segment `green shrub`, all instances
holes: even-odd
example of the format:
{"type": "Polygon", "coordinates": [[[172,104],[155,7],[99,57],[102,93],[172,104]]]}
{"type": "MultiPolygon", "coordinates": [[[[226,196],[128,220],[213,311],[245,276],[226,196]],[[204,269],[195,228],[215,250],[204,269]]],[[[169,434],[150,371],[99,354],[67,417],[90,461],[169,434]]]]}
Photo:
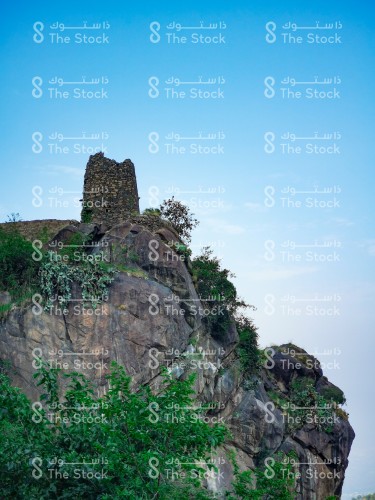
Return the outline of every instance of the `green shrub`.
{"type": "Polygon", "coordinates": [[[91,223],[92,221],[93,214],[92,213],[92,209],[87,207],[83,207],[81,211],[81,222],[84,223],[91,223]]]}
{"type": "Polygon", "coordinates": [[[191,257],[192,251],[185,245],[177,242],[173,242],[169,244],[174,249],[177,254],[183,256],[184,258],[184,260],[186,260],[191,257]]]}
{"type": "Polygon", "coordinates": [[[220,260],[212,255],[212,250],[208,247],[204,247],[201,255],[195,257],[192,261],[192,274],[195,287],[203,305],[206,309],[210,311],[206,318],[212,329],[212,333],[219,337],[225,335],[234,315],[241,308],[251,307],[238,297],[236,288],[229,278],[236,276],[228,270],[221,267],[220,260]]]}
{"type": "Polygon", "coordinates": [[[64,262],[69,263],[77,263],[77,256],[79,256],[83,253],[86,253],[85,245],[90,244],[90,237],[81,233],[77,232],[77,233],[70,234],[66,241],[59,242],[61,245],[56,252],[56,255],[63,257],[64,262]]]}
{"type": "Polygon", "coordinates": [[[51,239],[53,235],[51,231],[49,230],[47,226],[43,226],[39,232],[36,239],[41,241],[43,243],[41,244],[46,244],[51,239]]]}
{"type": "Polygon", "coordinates": [[[191,238],[191,231],[199,224],[198,220],[194,218],[188,206],[172,197],[172,198],[163,201],[159,208],[160,216],[171,223],[181,238],[186,242],[190,242],[191,238]]]}
{"type": "Polygon", "coordinates": [[[32,244],[17,232],[14,230],[6,231],[0,227],[0,290],[9,292],[12,296],[12,300],[17,302],[34,289],[37,283],[37,276],[39,267],[39,263],[33,259],[34,250],[32,244]]]}
{"type": "Polygon", "coordinates": [[[307,378],[295,380],[291,385],[289,396],[290,404],[287,410],[291,417],[288,421],[288,429],[293,432],[301,428],[307,423],[314,423],[319,431],[332,432],[335,412],[335,408],[331,401],[328,401],[316,391],[313,381],[307,378]]]}
{"type": "Polygon", "coordinates": [[[159,216],[159,218],[161,214],[160,209],[156,208],[147,208],[141,213],[144,215],[159,216]]]}
{"type": "Polygon", "coordinates": [[[236,325],[239,336],[239,342],[237,346],[237,351],[243,371],[245,380],[255,374],[259,372],[261,363],[260,352],[258,346],[258,336],[257,329],[251,320],[243,315],[242,315],[236,319],[236,325]]]}
{"type": "Polygon", "coordinates": [[[127,245],[115,243],[111,243],[111,259],[115,264],[128,265],[139,262],[140,259],[138,254],[133,250],[130,249],[127,245]]]}
{"type": "Polygon", "coordinates": [[[295,496],[296,476],[293,470],[291,463],[296,457],[296,453],[292,452],[287,455],[280,453],[273,457],[267,457],[264,461],[264,465],[253,470],[247,470],[240,473],[234,460],[234,472],[233,493],[227,493],[226,499],[231,500],[265,500],[294,500],[295,496]]]}
{"type": "Polygon", "coordinates": [[[346,399],[344,394],[342,390],[336,386],[332,385],[331,386],[323,387],[320,391],[321,395],[328,401],[332,401],[336,403],[337,404],[342,405],[346,403],[346,399]]]}
{"type": "Polygon", "coordinates": [[[346,411],[341,408],[335,408],[335,412],[337,416],[343,420],[347,421],[349,417],[349,415],[346,411]]]}
{"type": "Polygon", "coordinates": [[[73,281],[80,286],[82,292],[81,296],[84,303],[87,302],[94,308],[100,303],[107,294],[108,287],[112,282],[117,271],[114,267],[108,265],[102,261],[87,261],[81,262],[77,265],[68,264],[60,260],[56,261],[56,252],[48,251],[48,256],[44,261],[41,266],[39,274],[40,278],[40,290],[46,301],[45,309],[50,311],[53,306],[53,302],[57,296],[58,305],[63,308],[67,306],[71,298],[73,281]]]}

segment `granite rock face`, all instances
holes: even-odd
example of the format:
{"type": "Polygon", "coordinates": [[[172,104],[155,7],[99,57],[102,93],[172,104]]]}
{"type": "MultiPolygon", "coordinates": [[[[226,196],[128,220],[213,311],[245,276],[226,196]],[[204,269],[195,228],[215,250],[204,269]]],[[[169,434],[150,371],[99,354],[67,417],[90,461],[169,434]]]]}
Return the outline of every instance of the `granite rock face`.
{"type": "MultiPolygon", "coordinates": [[[[173,242],[181,243],[173,228],[152,218],[134,217],[109,229],[104,225],[71,223],[57,233],[54,240],[65,242],[75,233],[89,235],[96,244],[91,251],[93,256],[101,254],[106,262],[118,265],[120,271],[109,288],[109,297],[95,309],[86,309],[74,300],[64,312],[55,307],[50,313],[32,305],[12,309],[0,325],[0,357],[10,361],[14,369],[13,381],[34,401],[39,392],[32,379],[36,356],[43,355],[51,364],[67,370],[75,369],[84,373],[95,383],[99,395],[107,389],[105,378],[111,359],[121,363],[132,377],[134,386],[141,384],[159,385],[160,365],[166,365],[178,376],[183,377],[192,372],[196,373],[196,390],[201,401],[214,403],[215,407],[208,413],[211,421],[225,422],[231,430],[232,438],[219,452],[223,458],[230,449],[236,451],[240,467],[244,469],[261,465],[265,458],[278,451],[289,452],[293,450],[298,458],[295,468],[299,472],[297,500],[320,500],[332,495],[340,497],[354,432],[343,411],[338,412],[330,429],[319,429],[314,423],[305,423],[302,427],[292,430],[287,425],[287,414],[279,402],[287,401],[297,381],[309,382],[319,395],[331,390],[340,395],[340,391],[324,377],[318,361],[303,350],[289,345],[273,347],[270,361],[250,385],[246,384],[236,352],[238,336],[234,323],[229,326],[226,336],[219,339],[213,336],[204,317],[204,309],[195,289],[189,259],[174,252],[173,242]]],[[[208,480],[208,487],[219,494],[227,489],[233,479],[231,461],[223,459],[217,480],[208,480]]],[[[73,299],[79,299],[79,290],[74,290],[73,299]]],[[[2,301],[10,299],[2,293],[2,301]]]]}

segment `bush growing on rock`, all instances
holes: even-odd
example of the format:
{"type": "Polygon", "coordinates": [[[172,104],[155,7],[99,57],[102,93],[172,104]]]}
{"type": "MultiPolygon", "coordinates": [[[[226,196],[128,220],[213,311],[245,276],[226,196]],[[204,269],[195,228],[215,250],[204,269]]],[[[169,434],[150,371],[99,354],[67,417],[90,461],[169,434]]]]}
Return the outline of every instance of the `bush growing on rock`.
{"type": "Polygon", "coordinates": [[[239,336],[239,342],[237,348],[237,350],[243,371],[245,380],[258,372],[260,368],[261,358],[258,346],[258,336],[257,329],[251,319],[247,318],[245,315],[241,315],[236,318],[236,325],[239,336]]]}
{"type": "Polygon", "coordinates": [[[233,320],[233,316],[242,308],[249,308],[250,306],[238,297],[237,291],[234,285],[229,279],[236,276],[228,270],[222,267],[219,259],[213,256],[213,251],[208,247],[204,247],[201,254],[192,260],[192,267],[193,279],[198,294],[204,306],[213,312],[207,315],[207,320],[211,327],[214,334],[220,337],[224,335],[233,320]]]}
{"type": "Polygon", "coordinates": [[[152,208],[146,208],[143,212],[142,214],[144,215],[159,216],[161,215],[161,213],[160,209],[150,207],[152,208]]]}
{"type": "Polygon", "coordinates": [[[251,470],[240,472],[234,460],[235,479],[233,483],[233,490],[235,497],[232,492],[227,494],[227,500],[235,500],[239,499],[244,500],[294,500],[295,496],[296,475],[293,471],[292,463],[296,455],[292,452],[287,456],[279,452],[275,457],[270,456],[266,458],[264,465],[251,470]]]}
{"type": "Polygon", "coordinates": [[[173,225],[180,236],[185,242],[190,242],[191,238],[191,231],[199,224],[198,220],[194,218],[188,207],[173,197],[163,201],[159,208],[159,210],[161,217],[169,221],[173,225]]]}
{"type": "Polygon", "coordinates": [[[37,281],[37,276],[39,265],[33,258],[33,254],[34,250],[31,242],[27,240],[14,230],[6,231],[0,227],[0,291],[8,291],[15,302],[36,287],[37,281]]]}
{"type": "Polygon", "coordinates": [[[342,405],[346,403],[346,399],[344,394],[342,390],[336,386],[332,384],[328,385],[330,386],[324,387],[320,390],[321,395],[326,399],[326,400],[335,402],[337,404],[342,405]]]}

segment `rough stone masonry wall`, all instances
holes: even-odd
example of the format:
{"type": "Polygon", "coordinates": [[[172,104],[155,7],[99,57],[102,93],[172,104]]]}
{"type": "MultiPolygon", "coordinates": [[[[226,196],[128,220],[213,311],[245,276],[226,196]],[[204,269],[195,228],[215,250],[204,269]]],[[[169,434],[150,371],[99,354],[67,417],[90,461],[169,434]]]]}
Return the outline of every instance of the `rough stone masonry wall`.
{"type": "Polygon", "coordinates": [[[36,239],[49,240],[53,238],[60,230],[69,225],[77,225],[80,223],[75,220],[67,220],[45,219],[44,220],[22,221],[18,222],[0,223],[0,229],[7,231],[15,231],[21,234],[25,238],[31,241],[36,239]]]}
{"type": "Polygon", "coordinates": [[[128,159],[121,163],[117,163],[116,161],[106,158],[103,153],[98,153],[89,157],[86,169],[84,180],[83,207],[90,220],[86,220],[86,222],[99,223],[104,223],[111,226],[125,220],[131,215],[139,214],[139,200],[134,164],[128,159]]]}

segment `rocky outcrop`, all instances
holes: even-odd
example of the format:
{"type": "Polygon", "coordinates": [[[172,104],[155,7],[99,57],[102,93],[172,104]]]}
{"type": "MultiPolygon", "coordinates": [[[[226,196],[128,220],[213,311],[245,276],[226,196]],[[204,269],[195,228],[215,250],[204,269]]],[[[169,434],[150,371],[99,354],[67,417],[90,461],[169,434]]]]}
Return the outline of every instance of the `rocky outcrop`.
{"type": "Polygon", "coordinates": [[[344,412],[334,407],[332,425],[326,427],[305,421],[299,426],[291,426],[289,421],[293,415],[293,394],[300,381],[316,395],[333,394],[340,399],[341,391],[324,377],[318,361],[300,348],[288,345],[268,349],[268,358],[259,376],[246,381],[236,353],[238,336],[234,323],[228,327],[226,335],[220,338],[213,336],[206,321],[204,308],[196,292],[191,274],[191,264],[186,254],[176,252],[173,242],[181,243],[172,227],[153,218],[139,216],[111,228],[90,224],[68,224],[54,236],[53,245],[68,241],[73,234],[87,235],[92,243],[90,254],[118,266],[120,271],[109,288],[109,297],[95,309],[84,307],[79,300],[79,290],[75,289],[69,306],[63,311],[56,306],[50,311],[43,311],[37,303],[13,308],[0,325],[0,358],[10,361],[13,367],[13,381],[33,399],[37,398],[38,390],[32,379],[36,358],[41,355],[52,365],[67,370],[75,369],[84,373],[94,382],[99,395],[106,390],[106,376],[111,359],[121,363],[132,377],[134,385],[149,384],[157,389],[161,365],[167,365],[179,378],[195,371],[197,397],[206,403],[213,403],[206,419],[227,423],[233,436],[220,452],[221,461],[217,478],[209,481],[208,486],[219,494],[230,486],[233,470],[226,454],[227,450],[235,450],[241,469],[258,466],[277,451],[294,452],[294,470],[299,474],[297,499],[320,500],[332,495],[340,497],[354,433],[344,412]]]}

